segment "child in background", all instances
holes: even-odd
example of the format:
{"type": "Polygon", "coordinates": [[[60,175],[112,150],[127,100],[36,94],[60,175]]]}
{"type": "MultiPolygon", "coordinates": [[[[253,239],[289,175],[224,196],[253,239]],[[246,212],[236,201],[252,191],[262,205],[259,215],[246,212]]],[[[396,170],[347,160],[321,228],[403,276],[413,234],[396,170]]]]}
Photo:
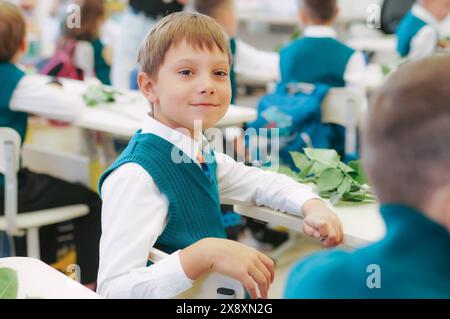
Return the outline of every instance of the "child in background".
{"type": "Polygon", "coordinates": [[[213,150],[202,131],[211,127],[225,115],[230,104],[231,90],[229,75],[231,59],[228,37],[214,19],[197,13],[173,13],[163,19],[150,31],[142,45],[139,54],[140,71],[138,78],[139,88],[151,105],[152,111],[144,119],[143,126],[134,136],[125,150],[100,179],[99,186],[103,200],[102,219],[102,235],[100,247],[99,294],[111,298],[171,298],[190,288],[193,282],[202,275],[212,271],[230,276],[240,281],[254,299],[257,295],[257,285],[261,296],[265,299],[274,274],[274,262],[261,253],[240,243],[225,239],[225,233],[220,216],[220,200],[226,200],[230,203],[253,203],[304,216],[304,232],[316,238],[323,237],[326,248],[342,242],[342,226],[336,215],[314,194],[309,186],[297,183],[288,177],[238,163],[226,155],[213,150]],[[171,255],[147,267],[148,254],[153,246],[171,255]],[[194,124],[201,122],[201,129],[194,124]]]}
{"type": "Polygon", "coordinates": [[[233,63],[231,69],[230,76],[232,88],[232,95],[231,104],[235,104],[236,98],[236,73],[245,73],[250,74],[257,79],[259,74],[262,78],[267,78],[269,82],[277,81],[279,77],[279,55],[274,52],[267,52],[259,50],[249,45],[237,37],[237,33],[238,23],[236,15],[234,0],[194,0],[194,9],[199,13],[210,16],[218,22],[230,38],[230,46],[233,58],[233,63]]]}
{"type": "MultiPolygon", "coordinates": [[[[26,75],[18,66],[21,56],[27,51],[26,30],[24,18],[17,7],[5,1],[0,1],[0,127],[10,127],[18,132],[23,143],[27,131],[28,113],[40,115],[66,121],[73,121],[80,112],[81,101],[73,101],[69,99],[58,89],[45,85],[36,84],[34,80],[26,75]]],[[[85,204],[89,206],[90,211],[88,215],[73,220],[74,228],[74,238],[77,255],[77,262],[81,269],[81,282],[94,289],[98,266],[98,246],[101,232],[100,221],[101,201],[97,194],[78,184],[72,184],[47,175],[34,173],[25,168],[21,168],[18,173],[18,209],[19,213],[76,204],[85,204]]],[[[41,259],[49,264],[56,262],[57,234],[57,225],[51,225],[40,228],[41,259]]],[[[4,177],[0,174],[0,215],[4,213],[4,177]]],[[[16,254],[23,257],[26,253],[25,240],[17,240],[16,247],[16,254]]]]}
{"type": "Polygon", "coordinates": [[[109,48],[104,46],[100,39],[100,30],[105,21],[106,15],[105,8],[103,0],[79,0],[78,3],[80,6],[80,27],[71,27],[64,22],[62,36],[58,44],[57,51],[55,58],[51,60],[47,66],[43,68],[43,73],[50,75],[58,75],[60,66],[58,56],[61,51],[66,53],[71,59],[73,64],[80,69],[80,60],[83,65],[93,65],[93,69],[85,70],[81,69],[78,76],[75,75],[75,79],[82,79],[88,77],[95,76],[104,84],[111,85],[110,74],[111,54],[109,48]],[[82,61],[88,58],[87,53],[82,46],[83,41],[91,45],[93,52],[93,61],[88,62],[82,61]]]}
{"type": "Polygon", "coordinates": [[[295,266],[288,277],[285,296],[291,298],[450,298],[450,143],[450,56],[434,56],[403,66],[391,76],[377,94],[370,108],[364,141],[363,156],[366,171],[381,204],[380,210],[386,224],[386,236],[382,240],[351,252],[336,250],[312,255],[295,266]]]}
{"type": "Polygon", "coordinates": [[[285,83],[294,82],[298,82],[327,84],[332,87],[351,87],[362,88],[365,69],[365,62],[363,54],[347,46],[336,39],[336,31],[331,27],[338,14],[337,0],[298,0],[300,21],[304,27],[303,36],[281,49],[280,57],[281,82],[285,83]]]}
{"type": "Polygon", "coordinates": [[[411,10],[403,19],[399,25],[397,32],[397,52],[403,57],[409,57],[412,59],[418,59],[434,53],[440,45],[447,47],[448,43],[444,42],[441,38],[442,26],[445,20],[449,16],[450,10],[450,0],[419,0],[413,6],[411,10]]]}

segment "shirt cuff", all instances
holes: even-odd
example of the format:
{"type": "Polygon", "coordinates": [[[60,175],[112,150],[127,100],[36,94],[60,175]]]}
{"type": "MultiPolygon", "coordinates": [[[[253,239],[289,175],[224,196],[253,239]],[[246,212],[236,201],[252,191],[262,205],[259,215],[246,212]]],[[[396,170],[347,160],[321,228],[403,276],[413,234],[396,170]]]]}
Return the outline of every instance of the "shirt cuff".
{"type": "Polygon", "coordinates": [[[153,277],[160,278],[162,279],[159,281],[165,284],[158,285],[158,295],[164,298],[170,298],[175,297],[180,294],[191,288],[194,281],[188,278],[183,269],[180,259],[179,255],[180,249],[167,257],[151,265],[153,277]]]}
{"type": "Polygon", "coordinates": [[[303,205],[308,201],[312,199],[317,199],[322,200],[321,197],[314,193],[312,189],[309,185],[301,184],[296,187],[292,189],[289,193],[284,194],[284,200],[285,198],[283,210],[293,215],[297,216],[304,217],[302,210],[303,205]]]}

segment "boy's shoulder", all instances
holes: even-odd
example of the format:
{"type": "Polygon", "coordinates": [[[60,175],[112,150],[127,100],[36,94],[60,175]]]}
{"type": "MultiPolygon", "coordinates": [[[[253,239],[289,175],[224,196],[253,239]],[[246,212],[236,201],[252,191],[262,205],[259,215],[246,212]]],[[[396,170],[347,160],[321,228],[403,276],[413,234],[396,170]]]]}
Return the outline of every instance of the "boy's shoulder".
{"type": "Polygon", "coordinates": [[[342,49],[350,51],[355,53],[355,50],[339,40],[335,38],[327,37],[301,37],[290,42],[283,47],[282,48],[280,53],[282,54],[287,52],[294,51],[298,50],[307,45],[310,46],[321,46],[325,44],[334,46],[338,49],[342,49]]]}

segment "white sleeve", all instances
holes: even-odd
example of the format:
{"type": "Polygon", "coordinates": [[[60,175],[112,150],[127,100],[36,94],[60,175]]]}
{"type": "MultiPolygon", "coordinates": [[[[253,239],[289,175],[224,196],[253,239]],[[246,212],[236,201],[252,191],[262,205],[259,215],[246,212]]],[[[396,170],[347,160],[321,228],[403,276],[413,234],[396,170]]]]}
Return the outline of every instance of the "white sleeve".
{"type": "Polygon", "coordinates": [[[411,46],[409,54],[409,57],[414,60],[418,59],[423,58],[434,53],[436,49],[438,42],[438,32],[430,26],[428,25],[421,28],[411,42],[411,46]]]}
{"type": "Polygon", "coordinates": [[[304,203],[311,199],[320,198],[313,191],[309,185],[301,184],[286,176],[272,172],[264,171],[258,168],[246,166],[242,163],[238,163],[226,154],[216,152],[217,170],[218,185],[221,199],[224,203],[235,204],[254,203],[252,204],[266,206],[270,208],[300,216],[302,215],[301,209],[304,203]]]}
{"type": "Polygon", "coordinates": [[[251,77],[257,79],[263,79],[267,81],[276,81],[280,78],[279,63],[280,58],[279,53],[259,50],[253,47],[239,39],[236,39],[236,50],[234,68],[236,73],[244,74],[248,77],[251,77]]]}
{"type": "Polygon", "coordinates": [[[40,83],[31,77],[25,75],[19,82],[12,96],[10,104],[10,109],[14,111],[19,111],[38,115],[64,121],[74,121],[81,113],[84,106],[81,96],[68,96],[62,89],[56,88],[46,84],[40,83]]]}
{"type": "Polygon", "coordinates": [[[353,88],[360,91],[364,92],[365,88],[365,82],[364,84],[366,69],[366,65],[364,57],[361,52],[355,52],[351,57],[348,62],[345,71],[344,75],[344,79],[346,83],[346,87],[353,88]]]}
{"type": "Polygon", "coordinates": [[[183,292],[192,286],[192,282],[185,274],[180,261],[178,251],[147,268],[147,263],[149,252],[166,225],[168,206],[167,198],[161,193],[151,177],[142,167],[134,163],[129,163],[121,166],[107,177],[101,189],[103,202],[102,213],[102,234],[100,244],[100,261],[98,277],[98,293],[108,298],[171,298],[183,292]]]}

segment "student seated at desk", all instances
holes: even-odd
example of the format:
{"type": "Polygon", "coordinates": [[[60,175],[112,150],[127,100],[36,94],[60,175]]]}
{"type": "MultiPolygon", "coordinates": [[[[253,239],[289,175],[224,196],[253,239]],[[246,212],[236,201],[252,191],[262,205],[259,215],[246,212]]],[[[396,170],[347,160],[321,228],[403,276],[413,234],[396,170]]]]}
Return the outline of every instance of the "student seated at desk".
{"type": "Polygon", "coordinates": [[[110,75],[111,53],[109,47],[105,47],[100,39],[100,30],[106,18],[106,14],[103,0],[79,0],[80,10],[80,27],[72,27],[65,23],[63,25],[63,33],[58,45],[56,54],[42,70],[45,74],[57,76],[60,71],[62,59],[60,57],[62,52],[66,52],[72,60],[71,62],[79,69],[79,75],[74,79],[87,79],[95,76],[104,84],[111,85],[110,75]],[[84,61],[90,57],[88,50],[93,52],[92,61],[84,61]]]}
{"type": "Polygon", "coordinates": [[[351,252],[336,250],[312,255],[295,266],[288,277],[285,296],[289,298],[450,298],[450,143],[450,91],[448,87],[450,80],[450,56],[434,56],[404,66],[391,76],[380,90],[371,105],[364,140],[363,156],[367,173],[381,204],[380,210],[386,224],[387,232],[385,238],[375,243],[351,252]]]}
{"type": "Polygon", "coordinates": [[[361,52],[357,52],[336,39],[336,31],[331,27],[338,14],[337,0],[298,0],[300,20],[305,27],[302,37],[290,43],[281,50],[280,55],[281,82],[285,83],[294,82],[317,83],[326,84],[332,87],[341,87],[350,86],[359,88],[363,88],[363,83],[365,68],[365,62],[364,57],[361,52]]]}
{"type": "Polygon", "coordinates": [[[227,239],[220,215],[220,199],[258,204],[305,216],[305,233],[317,237],[324,236],[324,246],[338,245],[342,239],[342,226],[338,218],[311,190],[310,186],[298,184],[288,177],[238,163],[223,153],[214,152],[201,130],[210,128],[226,114],[230,102],[231,90],[229,75],[231,60],[228,38],[220,27],[212,18],[196,13],[173,13],[163,19],[152,28],[142,45],[139,54],[140,71],[138,78],[139,88],[151,105],[152,111],[143,120],[143,126],[134,136],[125,150],[100,179],[99,186],[103,200],[98,293],[109,298],[171,298],[190,288],[194,280],[211,271],[234,277],[242,283],[252,297],[257,297],[255,281],[262,297],[266,297],[274,272],[274,264],[267,256],[242,244],[227,239]],[[147,267],[149,252],[153,246],[169,254],[169,257],[147,267]]]}
{"type": "MultiPolygon", "coordinates": [[[[37,84],[30,78],[17,66],[22,55],[27,51],[26,28],[24,19],[18,8],[7,2],[0,0],[0,127],[10,127],[18,132],[23,143],[27,131],[28,113],[41,115],[67,121],[74,120],[81,110],[75,102],[69,99],[58,89],[49,86],[37,84]]],[[[81,280],[83,284],[91,283],[90,288],[94,287],[98,268],[98,246],[101,232],[100,223],[101,201],[97,194],[78,184],[72,184],[47,175],[39,174],[30,171],[25,168],[21,168],[18,173],[18,209],[19,213],[75,204],[85,204],[89,206],[90,210],[89,214],[74,220],[74,238],[77,256],[77,263],[82,269],[81,280]]],[[[51,225],[40,228],[41,259],[48,264],[55,263],[57,256],[57,225],[51,225]]],[[[0,174],[0,214],[4,214],[4,177],[0,174]]],[[[25,241],[16,244],[16,254],[20,256],[26,253],[25,241]]]]}
{"type": "Polygon", "coordinates": [[[233,60],[230,73],[230,77],[232,88],[232,93],[231,104],[235,104],[236,93],[236,84],[235,73],[238,72],[246,73],[258,79],[258,74],[270,81],[277,81],[279,76],[279,55],[274,52],[267,52],[256,49],[243,41],[237,37],[238,20],[236,16],[234,0],[194,0],[194,6],[195,10],[200,13],[211,17],[216,20],[230,37],[230,44],[233,60]]]}
{"type": "Polygon", "coordinates": [[[402,20],[397,30],[397,52],[403,57],[409,57],[412,59],[418,59],[434,53],[439,46],[441,39],[441,34],[443,22],[450,13],[450,0],[419,0],[413,6],[409,13],[402,20]]]}

